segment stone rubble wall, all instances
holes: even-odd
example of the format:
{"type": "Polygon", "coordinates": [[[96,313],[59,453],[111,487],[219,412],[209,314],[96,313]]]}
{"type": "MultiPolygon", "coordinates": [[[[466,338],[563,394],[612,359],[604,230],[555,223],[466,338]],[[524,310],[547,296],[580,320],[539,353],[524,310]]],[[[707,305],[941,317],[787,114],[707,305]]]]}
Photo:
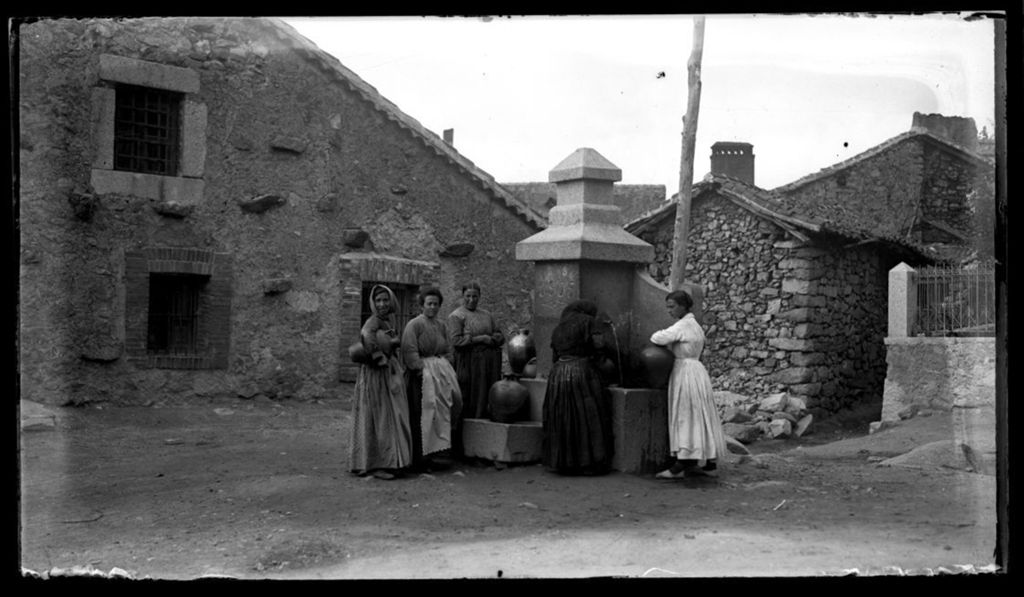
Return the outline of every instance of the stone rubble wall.
{"type": "Polygon", "coordinates": [[[361,228],[370,234],[365,249],[441,264],[439,280],[446,298],[442,316],[457,306],[458,289],[464,280],[477,279],[485,290],[480,304],[509,325],[530,325],[532,264],[514,261],[514,244],[536,231],[479,185],[319,66],[297,54],[261,21],[231,18],[146,18],[138,19],[42,19],[20,29],[20,368],[22,396],[40,403],[59,404],[106,400],[119,403],[160,402],[186,398],[232,396],[332,400],[339,392],[338,369],[351,338],[340,337],[339,311],[342,297],[337,256],[353,249],[343,243],[345,229],[361,228]],[[186,211],[169,209],[166,203],[121,193],[91,194],[90,174],[95,148],[90,98],[98,83],[99,55],[110,54],[190,69],[199,74],[200,86],[192,101],[204,104],[207,112],[203,199],[186,211]],[[140,368],[123,354],[125,318],[133,316],[125,295],[124,252],[162,246],[195,248],[229,254],[233,265],[230,352],[226,369],[183,370],[140,368]],[[474,245],[469,256],[441,257],[444,248],[461,242],[474,245]],[[242,209],[242,204],[264,197],[259,210],[242,209]]]}
{"type": "MultiPolygon", "coordinates": [[[[886,326],[887,263],[868,246],[843,249],[838,246],[803,246],[799,241],[787,240],[785,231],[718,196],[694,201],[686,280],[705,285],[703,326],[707,337],[703,361],[713,379],[715,389],[750,396],[753,401],[782,391],[805,399],[808,407],[834,412],[862,400],[881,400],[885,371],[884,337],[886,326]]],[[[671,261],[673,218],[668,218],[658,226],[638,235],[655,246],[657,257],[648,270],[657,281],[666,281],[671,261]]]]}

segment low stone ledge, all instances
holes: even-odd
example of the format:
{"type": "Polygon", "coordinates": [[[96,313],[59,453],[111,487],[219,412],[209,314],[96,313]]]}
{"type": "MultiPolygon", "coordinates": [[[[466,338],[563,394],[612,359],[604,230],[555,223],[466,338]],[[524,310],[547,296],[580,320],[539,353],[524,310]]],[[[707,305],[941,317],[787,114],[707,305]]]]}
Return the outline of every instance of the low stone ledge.
{"type": "Polygon", "coordinates": [[[508,424],[495,422],[484,419],[465,419],[463,423],[462,436],[465,456],[481,458],[501,463],[531,463],[540,461],[542,457],[543,428],[542,423],[535,421],[508,424]]]}

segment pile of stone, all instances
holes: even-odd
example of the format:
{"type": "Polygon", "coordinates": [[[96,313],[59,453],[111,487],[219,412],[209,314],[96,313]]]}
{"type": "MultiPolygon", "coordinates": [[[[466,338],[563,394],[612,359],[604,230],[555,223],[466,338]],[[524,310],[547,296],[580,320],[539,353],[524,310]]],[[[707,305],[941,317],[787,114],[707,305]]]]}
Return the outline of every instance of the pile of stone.
{"type": "Polygon", "coordinates": [[[775,439],[798,438],[806,434],[813,420],[813,416],[807,412],[806,402],[801,398],[784,392],[771,394],[758,401],[730,392],[722,391],[715,393],[715,399],[723,425],[724,433],[742,443],[747,444],[766,438],[775,439]]]}

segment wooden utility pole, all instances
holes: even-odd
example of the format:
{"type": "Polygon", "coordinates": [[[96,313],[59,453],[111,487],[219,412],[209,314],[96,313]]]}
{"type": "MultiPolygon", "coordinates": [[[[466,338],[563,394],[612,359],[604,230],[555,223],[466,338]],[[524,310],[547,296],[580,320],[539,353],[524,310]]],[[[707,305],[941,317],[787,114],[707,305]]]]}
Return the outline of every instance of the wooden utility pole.
{"type": "Polygon", "coordinates": [[[683,118],[682,146],[678,198],[674,228],[672,249],[673,255],[668,286],[670,290],[677,290],[684,280],[691,208],[695,142],[699,111],[701,85],[700,76],[703,48],[705,17],[696,15],[694,19],[692,51],[688,63],[688,91],[687,110],[683,118]]]}

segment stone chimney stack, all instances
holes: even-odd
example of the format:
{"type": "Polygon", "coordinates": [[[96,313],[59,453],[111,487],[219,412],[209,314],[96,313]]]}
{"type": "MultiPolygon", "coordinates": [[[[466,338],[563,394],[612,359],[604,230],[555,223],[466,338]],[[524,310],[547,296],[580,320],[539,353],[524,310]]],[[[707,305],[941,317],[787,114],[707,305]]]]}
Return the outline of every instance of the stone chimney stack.
{"type": "Polygon", "coordinates": [[[454,129],[445,129],[443,132],[443,139],[446,144],[453,146],[454,133],[454,129]]]}
{"type": "Polygon", "coordinates": [[[915,111],[912,122],[912,129],[924,129],[937,136],[974,152],[978,152],[978,132],[974,120],[968,117],[950,116],[945,116],[941,114],[923,114],[915,111]]]}
{"type": "Polygon", "coordinates": [[[740,180],[754,186],[754,160],[753,147],[750,143],[736,142],[717,142],[712,145],[711,162],[711,173],[725,175],[740,180]]]}

